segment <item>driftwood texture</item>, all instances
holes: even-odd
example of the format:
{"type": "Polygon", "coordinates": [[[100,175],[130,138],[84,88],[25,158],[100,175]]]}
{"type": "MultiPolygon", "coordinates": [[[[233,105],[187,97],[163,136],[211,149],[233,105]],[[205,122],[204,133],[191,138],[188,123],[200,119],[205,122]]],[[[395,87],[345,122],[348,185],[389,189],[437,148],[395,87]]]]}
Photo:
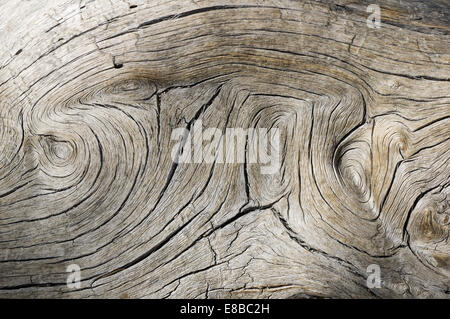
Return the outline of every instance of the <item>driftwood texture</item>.
{"type": "Polygon", "coordinates": [[[366,23],[368,1],[220,0],[114,0],[76,1],[0,0],[0,297],[113,298],[251,298],[324,297],[365,298],[388,297],[449,298],[450,283],[449,220],[450,12],[448,0],[418,1],[378,1],[381,7],[381,28],[369,28],[366,23]],[[281,168],[278,174],[262,175],[257,164],[175,164],[171,158],[173,128],[190,126],[200,118],[204,127],[228,128],[277,127],[281,132],[281,168]],[[81,267],[81,288],[70,289],[66,283],[70,263],[81,267]],[[368,265],[381,266],[381,288],[367,287],[368,265]]]}

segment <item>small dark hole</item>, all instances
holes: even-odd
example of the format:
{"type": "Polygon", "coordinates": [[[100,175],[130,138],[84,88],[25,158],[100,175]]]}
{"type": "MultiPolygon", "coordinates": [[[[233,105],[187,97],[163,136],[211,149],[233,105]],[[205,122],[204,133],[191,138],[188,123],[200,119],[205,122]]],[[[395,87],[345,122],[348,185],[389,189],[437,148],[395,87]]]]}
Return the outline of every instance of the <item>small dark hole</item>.
{"type": "Polygon", "coordinates": [[[119,69],[123,67],[123,64],[121,63],[114,63],[114,68],[119,69]]]}
{"type": "Polygon", "coordinates": [[[22,49],[19,49],[15,54],[16,56],[20,54],[21,52],[22,54],[22,49]]]}
{"type": "Polygon", "coordinates": [[[132,9],[137,8],[137,5],[130,5],[129,8],[132,9]]]}

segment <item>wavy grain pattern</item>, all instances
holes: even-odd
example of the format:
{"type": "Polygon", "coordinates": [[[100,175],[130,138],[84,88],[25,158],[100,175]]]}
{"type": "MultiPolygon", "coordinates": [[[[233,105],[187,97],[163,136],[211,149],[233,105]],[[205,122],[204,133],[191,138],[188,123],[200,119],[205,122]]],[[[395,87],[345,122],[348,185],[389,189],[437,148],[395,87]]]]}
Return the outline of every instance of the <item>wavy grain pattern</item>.
{"type": "Polygon", "coordinates": [[[371,30],[366,24],[368,1],[229,0],[124,1],[1,0],[0,11],[0,297],[96,298],[101,297],[159,298],[412,297],[448,298],[450,287],[450,149],[450,29],[448,1],[381,1],[383,27],[371,30]],[[276,128],[281,129],[281,169],[277,175],[262,175],[257,164],[173,163],[171,132],[176,127],[190,127],[199,119],[205,127],[276,128]],[[81,289],[68,289],[66,267],[75,263],[82,268],[81,289]],[[367,288],[367,268],[371,264],[381,265],[382,288],[367,288]]]}

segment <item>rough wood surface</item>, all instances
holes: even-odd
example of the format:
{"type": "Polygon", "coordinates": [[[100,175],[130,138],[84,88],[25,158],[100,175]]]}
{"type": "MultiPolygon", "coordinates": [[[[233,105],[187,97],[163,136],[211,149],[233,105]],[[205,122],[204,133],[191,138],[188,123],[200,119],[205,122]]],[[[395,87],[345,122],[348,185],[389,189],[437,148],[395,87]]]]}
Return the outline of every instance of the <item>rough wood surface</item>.
{"type": "Polygon", "coordinates": [[[450,276],[449,216],[450,12],[448,0],[418,1],[381,0],[381,28],[369,28],[366,23],[369,1],[217,0],[146,1],[142,0],[48,1],[0,0],[0,297],[114,298],[193,298],[426,297],[449,298],[450,276]],[[171,158],[173,128],[190,126],[200,118],[205,127],[227,128],[278,127],[281,132],[281,168],[279,174],[263,175],[257,164],[198,163],[176,164],[171,158]],[[68,288],[66,268],[73,263],[81,267],[81,288],[68,288]],[[381,288],[367,287],[367,267],[373,263],[381,267],[381,288]]]}

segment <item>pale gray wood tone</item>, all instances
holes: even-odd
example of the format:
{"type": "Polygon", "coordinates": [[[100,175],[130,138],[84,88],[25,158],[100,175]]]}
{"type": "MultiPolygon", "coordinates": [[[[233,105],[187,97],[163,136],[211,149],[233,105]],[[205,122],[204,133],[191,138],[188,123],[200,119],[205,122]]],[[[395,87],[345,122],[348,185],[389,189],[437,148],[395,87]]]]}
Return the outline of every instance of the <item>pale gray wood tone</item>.
{"type": "Polygon", "coordinates": [[[449,205],[450,26],[448,1],[378,1],[382,8],[382,28],[370,29],[366,24],[368,1],[211,0],[143,1],[0,0],[0,297],[103,298],[238,298],[331,297],[358,298],[395,297],[450,297],[449,205]],[[279,127],[282,131],[282,167],[280,175],[262,175],[257,164],[173,164],[170,155],[172,130],[201,118],[205,127],[279,127]],[[82,268],[82,289],[68,289],[66,267],[74,262],[82,268]],[[371,264],[381,265],[382,288],[367,288],[367,268],[371,264]]]}

